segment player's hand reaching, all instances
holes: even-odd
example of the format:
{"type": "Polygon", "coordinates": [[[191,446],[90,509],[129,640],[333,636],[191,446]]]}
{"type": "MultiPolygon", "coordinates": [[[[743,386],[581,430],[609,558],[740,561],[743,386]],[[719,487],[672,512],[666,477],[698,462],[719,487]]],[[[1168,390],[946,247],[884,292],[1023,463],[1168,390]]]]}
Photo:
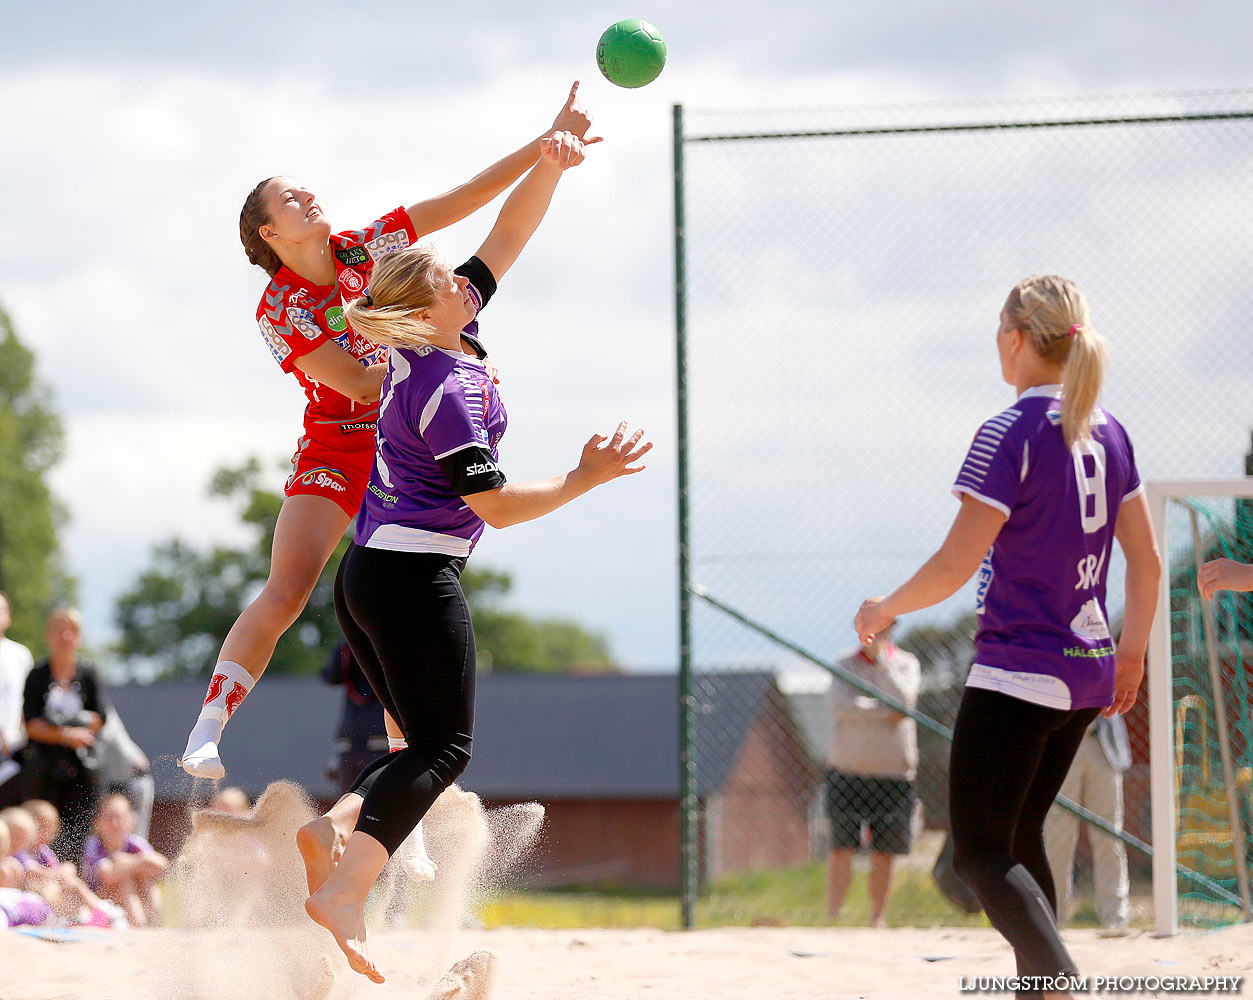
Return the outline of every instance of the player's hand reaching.
{"type": "Polygon", "coordinates": [[[1213,598],[1214,594],[1220,590],[1248,591],[1253,589],[1253,566],[1226,558],[1222,558],[1206,562],[1197,573],[1198,588],[1202,597],[1208,600],[1213,598]]]}
{"type": "Polygon", "coordinates": [[[592,115],[579,104],[578,96],[579,81],[575,80],[571,88],[566,103],[555,118],[549,135],[562,131],[569,132],[587,144],[603,141],[603,136],[587,136],[592,120],[592,115]]]}
{"type": "Polygon", "coordinates": [[[1135,704],[1144,672],[1144,656],[1117,649],[1115,653],[1115,690],[1113,703],[1101,712],[1106,718],[1128,712],[1135,704]]]}
{"type": "Polygon", "coordinates": [[[855,617],[854,625],[861,642],[866,645],[870,645],[877,633],[889,627],[892,623],[895,616],[885,612],[884,605],[885,597],[877,596],[865,599],[855,617]]]}
{"type": "Polygon", "coordinates": [[[577,472],[588,479],[593,486],[603,484],[620,477],[644,471],[645,465],[634,465],[653,447],[652,442],[639,443],[644,433],[642,428],[627,438],[627,421],[622,421],[610,439],[598,434],[592,436],[584,446],[577,472]]]}
{"type": "Polygon", "coordinates": [[[585,143],[572,133],[565,131],[559,131],[541,140],[541,151],[542,157],[556,164],[563,171],[577,165],[583,161],[585,143]]]}

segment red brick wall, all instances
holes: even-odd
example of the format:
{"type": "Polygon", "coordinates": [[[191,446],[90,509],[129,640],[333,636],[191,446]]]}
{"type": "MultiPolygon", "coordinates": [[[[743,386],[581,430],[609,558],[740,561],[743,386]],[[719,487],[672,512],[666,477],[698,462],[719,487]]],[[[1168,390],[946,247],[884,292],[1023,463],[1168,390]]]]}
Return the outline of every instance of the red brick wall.
{"type": "Polygon", "coordinates": [[[818,777],[802,748],[788,719],[774,699],[769,700],[758,717],[741,748],[731,774],[722,792],[708,802],[705,876],[712,881],[727,873],[798,864],[810,859],[809,807],[818,777]]]}

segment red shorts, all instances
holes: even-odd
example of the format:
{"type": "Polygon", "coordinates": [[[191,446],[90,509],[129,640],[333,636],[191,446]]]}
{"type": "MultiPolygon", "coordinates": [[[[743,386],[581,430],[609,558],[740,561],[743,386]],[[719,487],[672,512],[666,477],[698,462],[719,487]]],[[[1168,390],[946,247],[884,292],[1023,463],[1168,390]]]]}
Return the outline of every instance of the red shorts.
{"type": "Polygon", "coordinates": [[[285,485],[284,492],[286,496],[306,495],[323,496],[335,501],[350,517],[356,517],[371,475],[375,451],[373,434],[360,433],[352,435],[354,448],[331,448],[326,443],[302,436],[292,460],[292,472],[285,485]]]}

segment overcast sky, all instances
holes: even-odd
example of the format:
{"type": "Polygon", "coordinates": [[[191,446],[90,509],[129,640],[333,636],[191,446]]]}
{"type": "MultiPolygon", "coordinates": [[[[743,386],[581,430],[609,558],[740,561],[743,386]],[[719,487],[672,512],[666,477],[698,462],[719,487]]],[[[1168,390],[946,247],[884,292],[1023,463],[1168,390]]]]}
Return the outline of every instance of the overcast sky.
{"type": "MultiPolygon", "coordinates": [[[[512,480],[541,478],[573,466],[585,437],[627,417],[657,442],[645,475],[609,485],[548,519],[485,536],[475,560],[515,574],[514,604],[530,613],[570,616],[607,633],[621,662],[635,669],[667,669],[675,663],[673,350],[670,107],[784,107],[1141,92],[1247,86],[1253,4],[1061,1],[1043,9],[993,2],[866,4],[689,2],[633,10],[603,3],[432,5],[411,3],[21,4],[6,11],[0,47],[0,295],[67,420],[69,448],[52,481],[73,516],[64,541],[94,645],[109,637],[114,597],[146,566],[150,545],[176,534],[200,545],[240,539],[233,510],[204,496],[212,469],[258,455],[276,489],[299,432],[303,395],[271,360],[252,319],[266,276],[247,264],[236,237],[240,202],[256,180],[280,172],[311,184],[337,228],[356,227],[393,207],[444,190],[546,129],[575,77],[606,141],[562,181],[549,217],[482,319],[512,419],[501,462],[512,480]],[[670,62],[657,82],[638,92],[612,88],[596,72],[593,54],[599,32],[618,17],[645,15],[666,34],[670,62]]],[[[494,206],[434,239],[452,258],[471,253],[494,219],[494,206]]]]}

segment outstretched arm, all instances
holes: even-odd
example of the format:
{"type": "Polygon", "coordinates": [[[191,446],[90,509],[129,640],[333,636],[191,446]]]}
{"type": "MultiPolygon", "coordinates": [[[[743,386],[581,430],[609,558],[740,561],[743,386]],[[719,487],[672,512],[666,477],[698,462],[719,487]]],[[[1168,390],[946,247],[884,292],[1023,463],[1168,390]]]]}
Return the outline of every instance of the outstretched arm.
{"type": "Polygon", "coordinates": [[[1156,610],[1161,570],[1161,561],[1154,534],[1146,496],[1143,492],[1121,504],[1115,525],[1115,536],[1126,558],[1125,589],[1125,604],[1123,628],[1115,650],[1115,700],[1103,713],[1106,717],[1127,712],[1135,703],[1143,673],[1150,628],[1156,610]]]}
{"type": "Polygon", "coordinates": [[[496,529],[542,517],[598,486],[620,477],[643,471],[645,466],[633,465],[652,448],[651,442],[639,444],[643,431],[638,429],[630,438],[626,437],[627,423],[623,421],[607,444],[604,435],[594,435],[583,448],[580,464],[575,470],[546,480],[517,484],[506,484],[491,490],[465,496],[464,500],[474,513],[496,529]]]}
{"type": "Polygon", "coordinates": [[[542,141],[543,157],[519,184],[506,201],[490,233],[475,255],[485,264],[498,282],[514,263],[546,214],[553,193],[563,171],[583,161],[583,142],[570,133],[560,132],[542,141]]]}
{"type": "Polygon", "coordinates": [[[591,116],[579,104],[577,94],[579,83],[575,81],[564,105],[548,131],[487,168],[468,181],[442,194],[413,204],[406,210],[419,237],[442,229],[468,216],[491,201],[511,185],[541,157],[543,141],[562,131],[570,132],[588,144],[601,141],[600,137],[585,138],[591,123],[591,116]]]}
{"type": "Polygon", "coordinates": [[[963,494],[961,508],[942,546],[911,578],[886,597],[873,597],[864,601],[855,619],[855,626],[860,638],[867,644],[897,616],[939,603],[957,591],[977,569],[1005,523],[1006,515],[1001,511],[968,494],[963,494]]]}

